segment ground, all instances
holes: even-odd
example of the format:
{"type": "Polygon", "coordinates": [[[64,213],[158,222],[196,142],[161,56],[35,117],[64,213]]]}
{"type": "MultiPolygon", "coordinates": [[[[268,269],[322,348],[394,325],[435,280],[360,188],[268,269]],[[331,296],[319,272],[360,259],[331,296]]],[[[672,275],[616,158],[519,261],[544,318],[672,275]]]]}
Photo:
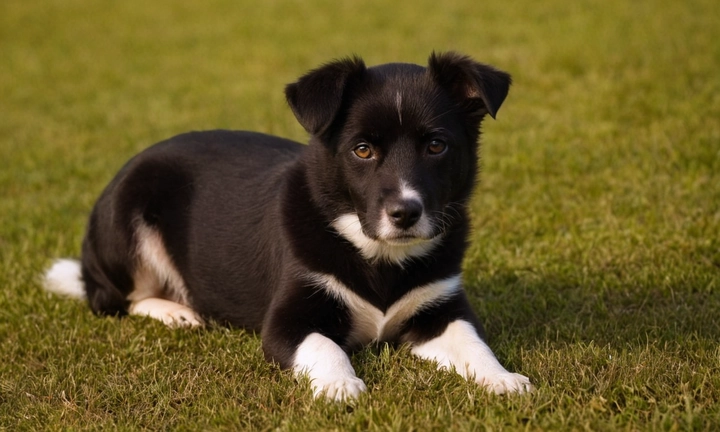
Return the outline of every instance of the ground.
{"type": "Polygon", "coordinates": [[[0,10],[0,430],[166,429],[177,430],[713,430],[720,426],[720,155],[720,3],[713,0],[624,2],[619,0],[483,2],[465,0],[400,2],[294,1],[122,2],[3,0],[0,10]],[[216,128],[249,129],[301,140],[307,138],[283,100],[282,87],[312,67],[334,58],[358,54],[370,65],[392,61],[424,63],[432,50],[458,50],[513,74],[514,84],[497,120],[484,123],[481,181],[471,207],[474,225],[464,273],[465,287],[489,334],[489,342],[508,369],[530,376],[538,390],[525,396],[494,396],[412,357],[405,347],[374,346],[357,354],[352,362],[370,390],[353,404],[328,404],[312,399],[309,385],[264,362],[258,337],[238,329],[170,330],[158,322],[137,317],[121,320],[95,318],[83,303],[59,299],[41,291],[37,277],[55,256],[78,256],[87,214],[103,187],[130,156],[157,141],[183,131],[216,128]]]}

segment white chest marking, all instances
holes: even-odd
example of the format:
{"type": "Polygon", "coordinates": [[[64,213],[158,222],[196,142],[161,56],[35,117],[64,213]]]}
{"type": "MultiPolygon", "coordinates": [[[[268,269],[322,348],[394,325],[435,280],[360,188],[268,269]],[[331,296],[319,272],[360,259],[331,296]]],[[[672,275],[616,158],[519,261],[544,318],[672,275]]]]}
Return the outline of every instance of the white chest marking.
{"type": "Polygon", "coordinates": [[[370,303],[359,296],[332,275],[319,273],[313,273],[310,277],[315,282],[322,286],[325,291],[348,307],[352,316],[353,326],[349,339],[350,344],[363,345],[373,341],[390,340],[397,336],[397,332],[403,323],[421,309],[449,298],[460,290],[460,274],[415,288],[391,305],[384,313],[370,303]]]}

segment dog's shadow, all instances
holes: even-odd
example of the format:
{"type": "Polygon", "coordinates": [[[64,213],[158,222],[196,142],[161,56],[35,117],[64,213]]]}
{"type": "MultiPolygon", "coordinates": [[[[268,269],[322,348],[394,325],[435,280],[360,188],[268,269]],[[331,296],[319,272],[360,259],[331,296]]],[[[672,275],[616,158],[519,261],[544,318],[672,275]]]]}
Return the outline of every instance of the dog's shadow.
{"type": "Polygon", "coordinates": [[[636,283],[628,274],[542,274],[527,270],[504,269],[490,274],[480,274],[470,283],[466,283],[466,291],[485,328],[489,343],[502,359],[516,363],[516,349],[546,351],[573,345],[614,347],[619,350],[645,347],[651,344],[658,346],[668,345],[680,347],[693,341],[714,345],[720,336],[720,323],[714,318],[718,304],[714,297],[712,286],[717,283],[718,270],[714,268],[704,276],[680,275],[672,279],[657,280],[638,278],[636,283]]]}

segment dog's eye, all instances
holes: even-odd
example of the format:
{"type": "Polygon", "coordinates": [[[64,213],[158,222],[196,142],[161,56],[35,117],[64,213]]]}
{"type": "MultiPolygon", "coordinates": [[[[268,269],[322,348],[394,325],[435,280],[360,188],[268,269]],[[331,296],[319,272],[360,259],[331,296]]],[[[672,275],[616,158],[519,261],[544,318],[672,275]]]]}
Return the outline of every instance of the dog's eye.
{"type": "Polygon", "coordinates": [[[353,153],[358,157],[362,159],[368,159],[372,157],[373,153],[369,145],[366,144],[362,144],[357,146],[353,149],[353,153]]]}
{"type": "Polygon", "coordinates": [[[437,155],[442,153],[446,150],[447,146],[445,142],[440,140],[434,139],[436,140],[432,140],[428,146],[428,152],[432,155],[437,155]]]}

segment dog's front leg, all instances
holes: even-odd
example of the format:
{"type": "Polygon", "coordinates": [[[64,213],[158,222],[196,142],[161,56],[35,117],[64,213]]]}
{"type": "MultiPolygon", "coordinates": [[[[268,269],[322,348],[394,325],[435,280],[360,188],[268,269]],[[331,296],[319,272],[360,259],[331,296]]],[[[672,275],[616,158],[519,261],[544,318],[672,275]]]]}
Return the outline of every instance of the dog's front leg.
{"type": "Polygon", "coordinates": [[[367,389],[364,382],[357,377],[348,356],[343,349],[330,339],[318,333],[310,333],[296,349],[292,367],[294,372],[298,375],[306,375],[310,380],[315,398],[322,396],[336,400],[342,400],[350,398],[356,398],[367,389]]]}
{"type": "Polygon", "coordinates": [[[533,387],[528,378],[522,375],[507,371],[498,361],[490,348],[480,336],[478,330],[480,326],[463,293],[461,292],[444,304],[438,305],[429,312],[420,312],[422,316],[414,320],[415,326],[409,328],[405,339],[412,344],[411,352],[418,357],[436,362],[439,369],[453,370],[468,380],[474,381],[496,394],[509,393],[523,393],[532,391],[533,387]],[[424,336],[432,332],[439,335],[428,339],[424,336]],[[447,322],[444,330],[438,323],[447,322]]]}
{"type": "Polygon", "coordinates": [[[324,397],[336,400],[343,400],[357,397],[367,389],[364,382],[357,377],[345,350],[340,346],[350,328],[350,318],[345,308],[340,305],[336,299],[326,295],[316,287],[299,284],[286,290],[284,296],[273,303],[265,320],[262,333],[263,349],[267,359],[279,363],[283,369],[290,369],[298,376],[308,376],[315,398],[324,397]]]}
{"type": "Polygon", "coordinates": [[[441,335],[426,342],[413,346],[411,352],[419,357],[437,362],[438,368],[454,370],[468,380],[473,380],[496,394],[509,393],[524,393],[532,390],[532,386],[528,378],[522,375],[507,371],[498,361],[488,346],[478,335],[472,324],[463,320],[457,320],[450,323],[441,335]]]}

